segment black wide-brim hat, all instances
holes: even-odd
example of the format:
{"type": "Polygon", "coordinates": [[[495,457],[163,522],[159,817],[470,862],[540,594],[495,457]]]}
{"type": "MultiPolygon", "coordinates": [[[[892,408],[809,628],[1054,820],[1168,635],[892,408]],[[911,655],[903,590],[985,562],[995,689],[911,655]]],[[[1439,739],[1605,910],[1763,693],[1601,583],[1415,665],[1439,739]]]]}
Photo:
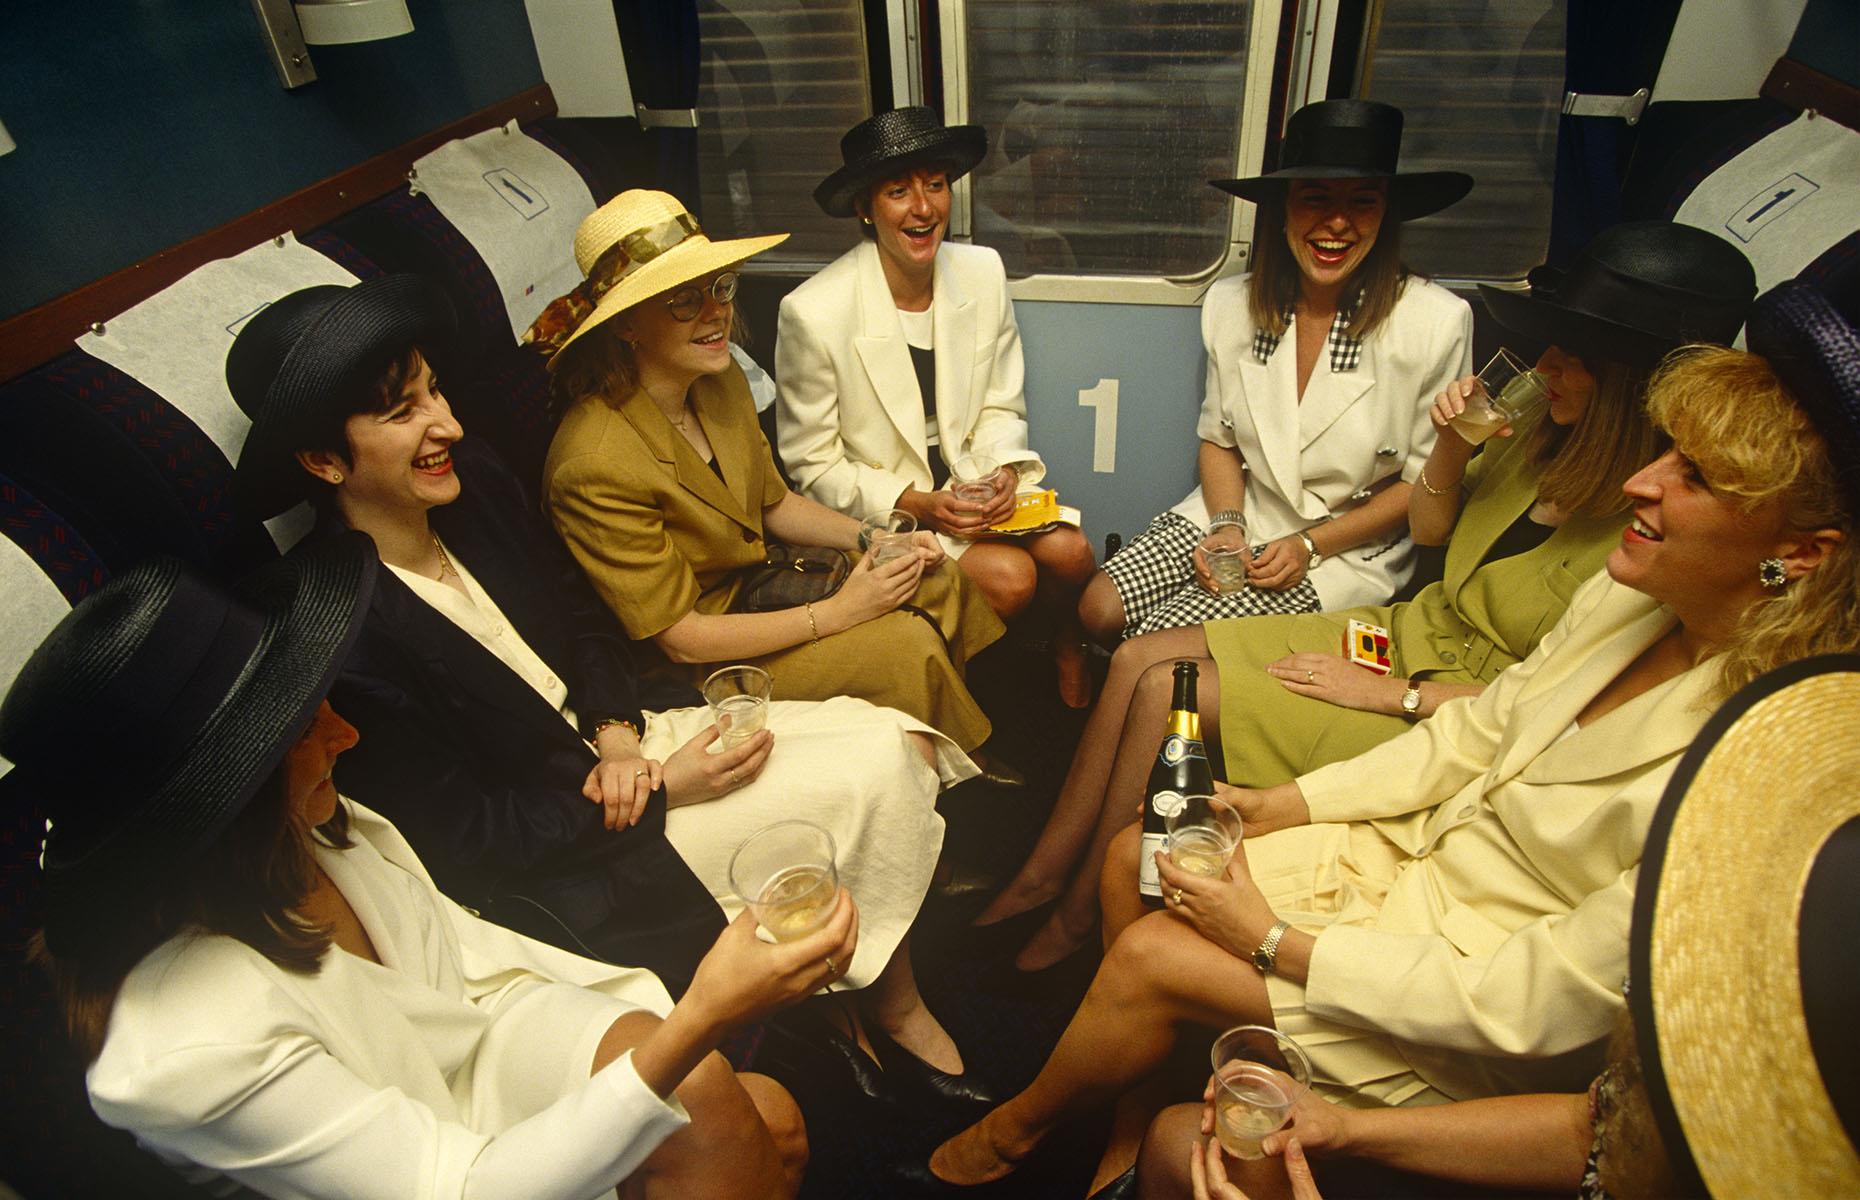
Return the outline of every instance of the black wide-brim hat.
{"type": "Polygon", "coordinates": [[[1648,1098],[1674,1169],[1674,1195],[1820,1197],[1860,1195],[1860,1022],[1860,936],[1860,889],[1860,743],[1850,733],[1860,721],[1860,655],[1831,655],[1791,662],[1742,688],[1708,721],[1677,766],[1650,823],[1636,886],[1630,941],[1628,1002],[1648,1098]]]}
{"type": "Polygon", "coordinates": [[[1801,405],[1815,428],[1829,444],[1831,460],[1840,478],[1850,513],[1860,515],[1860,331],[1815,287],[1796,281],[1785,281],[1764,294],[1753,306],[1747,332],[1748,349],[1765,359],[1801,405]]]}
{"type": "Polygon", "coordinates": [[[980,125],[945,126],[937,112],[926,106],[911,106],[878,113],[854,126],[841,139],[842,165],[816,187],[813,198],[829,216],[845,217],[854,215],[856,198],[877,183],[895,176],[914,165],[934,164],[944,169],[951,183],[969,172],[987,153],[987,134],[980,125]]]}
{"type": "Polygon", "coordinates": [[[1478,291],[1492,317],[1507,329],[1541,344],[1552,344],[1587,360],[1617,362],[1648,369],[1675,348],[1690,343],[1730,344],[1745,321],[1756,293],[1755,272],[1745,255],[1726,240],[1701,228],[1664,221],[1619,223],[1597,235],[1565,270],[1539,266],[1530,273],[1529,295],[1481,284],[1478,291]]]}
{"type": "Polygon", "coordinates": [[[377,555],[367,535],[352,532],[308,542],[228,591],[211,585],[174,559],[151,560],[117,577],[68,613],[27,660],[0,706],[0,752],[16,764],[0,785],[6,803],[36,803],[49,817],[43,856],[46,943],[54,954],[80,953],[102,940],[123,915],[147,907],[152,889],[188,866],[240,813],[307,729],[359,630],[377,571],[377,555]]]}
{"type": "Polygon", "coordinates": [[[1398,167],[1404,117],[1400,109],[1380,102],[1340,99],[1315,102],[1296,111],[1287,123],[1276,170],[1253,177],[1209,181],[1212,186],[1255,203],[1282,196],[1291,180],[1369,178],[1389,181],[1388,213],[1400,221],[1416,219],[1445,209],[1471,192],[1473,176],[1457,171],[1401,172],[1398,167]]]}
{"type": "Polygon", "coordinates": [[[273,517],[306,497],[312,479],[293,459],[308,433],[334,411],[356,411],[351,397],[371,383],[394,357],[416,343],[437,360],[449,352],[457,322],[444,292],[420,276],[393,273],[347,287],[320,285],[288,294],[253,316],[237,334],[226,360],[226,379],[233,398],[252,423],[234,472],[234,499],[239,508],[260,520],[273,517]]]}

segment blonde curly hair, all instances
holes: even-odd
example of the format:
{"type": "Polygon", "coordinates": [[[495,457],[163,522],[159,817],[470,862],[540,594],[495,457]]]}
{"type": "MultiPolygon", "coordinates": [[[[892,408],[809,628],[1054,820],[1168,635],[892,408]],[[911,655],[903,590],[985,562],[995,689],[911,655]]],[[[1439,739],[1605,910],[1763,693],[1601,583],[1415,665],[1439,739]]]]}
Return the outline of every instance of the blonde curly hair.
{"type": "Polygon", "coordinates": [[[1648,384],[1648,414],[1718,493],[1734,497],[1746,512],[1777,504],[1787,527],[1795,531],[1837,530],[1844,536],[1811,572],[1758,602],[1743,614],[1722,651],[1721,697],[1783,663],[1819,654],[1860,650],[1860,551],[1852,539],[1853,515],[1830,456],[1828,444],[1766,360],[1748,351],[1697,345],[1674,353],[1648,384]]]}

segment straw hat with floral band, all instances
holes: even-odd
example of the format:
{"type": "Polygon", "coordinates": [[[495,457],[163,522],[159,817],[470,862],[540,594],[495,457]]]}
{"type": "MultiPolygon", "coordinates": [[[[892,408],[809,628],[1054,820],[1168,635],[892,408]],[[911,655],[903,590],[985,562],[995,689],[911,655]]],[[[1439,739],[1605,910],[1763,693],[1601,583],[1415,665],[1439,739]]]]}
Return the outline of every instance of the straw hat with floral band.
{"type": "Polygon", "coordinates": [[[950,183],[970,172],[987,153],[987,134],[980,125],[945,126],[940,116],[928,106],[909,106],[875,114],[851,128],[841,139],[842,165],[817,186],[813,196],[824,212],[835,217],[854,216],[857,199],[877,183],[895,177],[911,166],[932,164],[943,168],[950,183]]]}
{"type": "Polygon", "coordinates": [[[1481,284],[1479,294],[1494,318],[1509,330],[1541,344],[1555,344],[1573,353],[1649,369],[1676,347],[1693,342],[1729,345],[1747,316],[1757,285],[1753,268],[1743,253],[1724,239],[1702,229],[1662,220],[1618,224],[1597,235],[1565,270],[1541,266],[1530,271],[1528,295],[1481,284]]]}
{"type": "Polygon", "coordinates": [[[1389,180],[1388,213],[1401,221],[1424,217],[1454,204],[1472,190],[1473,177],[1458,171],[1399,172],[1398,162],[1404,119],[1400,108],[1374,101],[1339,99],[1315,102],[1296,111],[1287,122],[1276,170],[1248,178],[1211,180],[1210,185],[1252,202],[1282,197],[1290,181],[1301,179],[1377,178],[1389,180]]]}
{"type": "Polygon", "coordinates": [[[712,242],[678,198],[660,191],[634,189],[623,192],[594,211],[578,226],[574,246],[577,265],[585,278],[577,287],[548,305],[519,340],[548,356],[552,363],[559,352],[597,326],[646,299],[752,257],[788,239],[784,233],[712,242]]]}
{"type": "Polygon", "coordinates": [[[101,943],[123,916],[146,908],[152,889],[181,871],[236,818],[307,729],[359,629],[378,561],[366,535],[349,533],[305,546],[254,574],[230,593],[206,583],[174,559],[151,560],[115,578],[67,614],[22,667],[0,707],[0,751],[16,764],[0,785],[1,803],[34,803],[49,815],[41,862],[46,883],[45,940],[54,955],[80,954],[101,943]],[[99,751],[99,730],[106,728],[109,746],[99,751]]]}
{"type": "Polygon", "coordinates": [[[1673,1169],[1674,1195],[1823,1197],[1860,1195],[1860,1021],[1860,936],[1860,890],[1860,741],[1849,735],[1860,719],[1860,656],[1835,654],[1790,663],[1740,689],[1708,723],[1678,766],[1651,823],[1640,869],[1630,943],[1630,1004],[1647,1096],[1673,1169]]]}
{"type": "Polygon", "coordinates": [[[241,329],[228,352],[224,373],[233,399],[252,422],[234,472],[235,503],[259,519],[271,518],[306,497],[314,483],[292,458],[329,412],[331,400],[367,386],[404,349],[417,344],[441,366],[455,336],[456,316],[444,293],[424,277],[394,273],[346,287],[324,284],[288,294],[256,314],[241,329]]]}

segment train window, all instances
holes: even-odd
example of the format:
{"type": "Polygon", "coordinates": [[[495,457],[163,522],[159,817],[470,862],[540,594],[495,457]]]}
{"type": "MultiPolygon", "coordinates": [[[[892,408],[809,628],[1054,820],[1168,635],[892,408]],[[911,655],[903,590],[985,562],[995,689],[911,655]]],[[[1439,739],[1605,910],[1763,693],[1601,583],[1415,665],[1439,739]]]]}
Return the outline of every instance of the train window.
{"type": "Polygon", "coordinates": [[[1459,169],[1476,177],[1474,192],[1447,211],[1404,227],[1404,258],[1418,270],[1439,278],[1515,279],[1543,260],[1549,235],[1557,130],[1564,80],[1565,0],[1381,0],[1367,49],[1361,95],[1400,106],[1405,114],[1403,165],[1410,169],[1459,169]]]}
{"type": "Polygon", "coordinates": [[[706,231],[719,238],[788,230],[794,236],[767,256],[769,260],[818,265],[839,256],[856,236],[847,222],[824,216],[812,199],[813,188],[839,165],[839,135],[872,111],[862,0],[807,0],[773,5],[761,0],[699,0],[698,16],[702,53],[699,100],[699,189],[706,231]]]}
{"type": "Polygon", "coordinates": [[[1010,275],[1191,276],[1211,272],[1228,253],[1234,204],[1204,181],[1234,173],[1247,85],[1251,4],[1181,0],[947,0],[943,7],[943,53],[951,116],[985,125],[991,153],[970,179],[972,240],[999,250],[1010,275]]]}

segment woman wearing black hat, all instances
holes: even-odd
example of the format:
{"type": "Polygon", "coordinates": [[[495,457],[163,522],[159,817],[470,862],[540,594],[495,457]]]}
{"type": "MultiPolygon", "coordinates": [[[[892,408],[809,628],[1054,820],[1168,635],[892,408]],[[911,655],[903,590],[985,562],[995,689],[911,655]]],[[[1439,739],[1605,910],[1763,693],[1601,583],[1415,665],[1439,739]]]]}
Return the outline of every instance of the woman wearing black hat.
{"type": "Polygon", "coordinates": [[[598,958],[653,967],[678,991],[726,918],[743,911],[728,871],[734,851],[754,831],[783,818],[809,819],[834,835],[840,880],[859,897],[865,933],[857,959],[838,961],[836,983],[856,990],[876,1028],[959,1077],[961,1057],[916,990],[906,937],[929,886],[944,831],[934,806],[941,782],[974,772],[949,740],[898,712],[852,698],[770,702],[766,726],[738,745],[719,748],[712,714],[692,688],[638,673],[614,622],[508,471],[481,443],[464,438],[426,354],[446,355],[452,323],[442,295],[415,276],[293,292],[248,322],[228,355],[232,394],[254,419],[234,480],[261,514],[310,493],[321,508],[320,534],[355,528],[371,536],[386,569],[331,696],[365,736],[337,771],[344,792],[383,810],[423,851],[448,895],[535,936],[598,958]]]}
{"type": "Polygon", "coordinates": [[[1713,705],[1755,675],[1799,656],[1860,648],[1860,552],[1851,536],[1860,502],[1860,337],[1812,290],[1788,284],[1756,302],[1748,334],[1759,355],[1703,346],[1668,360],[1649,386],[1649,413],[1674,446],[1626,483],[1634,516],[1600,573],[1577,592],[1565,616],[1531,655],[1476,698],[1447,704],[1431,719],[1361,755],[1262,791],[1218,787],[1245,815],[1247,836],[1218,878],[1191,875],[1156,855],[1168,911],[1142,916],[1119,933],[1054,1054],[1031,1086],[939,1150],[932,1162],[944,1179],[974,1183],[1008,1174],[1060,1119],[1117,1096],[1161,1064],[1184,1027],[1269,1022],[1304,1046],[1319,1091],[1357,1103],[1424,1104],[1516,1091],[1565,1090],[1584,1077],[1618,1013],[1645,832],[1667,781],[1713,705]]]}
{"type": "Polygon", "coordinates": [[[1128,819],[1127,803],[1152,757],[1160,724],[1147,722],[1132,736],[1147,747],[1117,762],[1136,682],[1159,659],[1207,656],[1200,622],[1218,618],[1386,603],[1409,576],[1413,551],[1406,532],[1408,494],[1434,441],[1429,400],[1470,369],[1471,312],[1463,300],[1407,272],[1400,260],[1399,223],[1444,209],[1467,193],[1473,181],[1462,173],[1397,171],[1402,113],[1386,104],[1338,99],[1301,108],[1288,123],[1279,171],[1251,178],[1214,184],[1258,205],[1251,274],[1214,283],[1201,309],[1208,378],[1198,430],[1200,487],[1109,561],[1090,583],[1080,605],[1086,627],[1101,636],[1151,634],[1147,641],[1120,646],[1056,807],[1028,862],[979,920],[985,924],[1005,919],[1064,892],[1059,908],[1017,960],[1024,970],[1047,966],[1084,943],[1097,917],[1096,883],[1108,840],[1128,819]],[[1249,563],[1245,588],[1222,595],[1211,579],[1197,544],[1212,521],[1245,520],[1247,538],[1263,548],[1249,563]],[[1135,783],[1107,792],[1107,780],[1119,769],[1135,783]]]}
{"type": "Polygon", "coordinates": [[[195,1180],[276,1196],[591,1196],[624,1181],[724,1195],[793,1196],[807,1152],[794,1102],[768,1079],[734,1075],[713,1049],[728,1031],[814,992],[855,949],[858,916],[845,893],[828,928],[785,946],[758,942],[752,919],[737,921],[703,959],[693,990],[675,1006],[649,972],[594,963],[508,932],[443,899],[392,824],[336,795],[330,769],[357,735],[322,699],[361,623],[377,562],[365,539],[351,534],[302,549],[226,595],[164,560],[129,571],[74,608],[25,664],[0,708],[0,747],[17,764],[3,787],[38,792],[51,815],[43,856],[47,908],[39,955],[51,970],[98,1115],[195,1180]],[[114,728],[109,754],[95,751],[98,721],[114,728]]]}
{"type": "Polygon", "coordinates": [[[1089,703],[1089,679],[1074,608],[1095,564],[1090,545],[1070,524],[1012,539],[973,540],[1012,514],[1016,493],[1037,489],[1046,471],[1040,456],[1029,448],[1020,341],[1000,256],[990,248],[946,243],[951,184],[971,170],[986,152],[986,132],[978,125],[946,127],[929,107],[908,107],[878,114],[856,125],[841,138],[843,165],[816,188],[815,199],[829,216],[858,217],[866,240],[791,292],[781,303],[777,361],[780,451],[804,494],[856,518],[898,507],[912,513],[921,529],[932,529],[1000,616],[1011,619],[1038,600],[1058,627],[1054,640],[1061,695],[1070,706],[1089,703]],[[951,470],[968,456],[983,456],[1001,467],[992,501],[959,500],[948,487],[951,470]]]}
{"type": "MultiPolygon", "coordinates": [[[[1207,624],[1203,630],[1221,687],[1219,709],[1203,717],[1218,722],[1229,783],[1266,787],[1386,741],[1454,696],[1475,695],[1504,669],[1525,658],[1561,616],[1576,588],[1599,568],[1629,516],[1622,484],[1662,449],[1643,407],[1646,378],[1662,356],[1686,342],[1728,344],[1740,328],[1755,292],[1754,272],[1740,251],[1708,231],[1664,221],[1617,225],[1596,238],[1555,283],[1541,269],[1531,296],[1485,287],[1481,295],[1497,320],[1527,346],[1546,346],[1536,364],[1549,392],[1548,405],[1532,425],[1472,447],[1449,422],[1463,409],[1472,381],[1461,380],[1437,398],[1432,416],[1439,435],[1410,495],[1410,524],[1417,543],[1447,545],[1445,578],[1400,605],[1207,624]],[[1390,630],[1391,673],[1379,676],[1355,666],[1339,653],[1352,619],[1390,630]]],[[[1138,692],[1149,709],[1165,703],[1173,654],[1161,650],[1138,692]]],[[[1148,729],[1156,722],[1140,699],[1132,724],[1148,729]]]]}

